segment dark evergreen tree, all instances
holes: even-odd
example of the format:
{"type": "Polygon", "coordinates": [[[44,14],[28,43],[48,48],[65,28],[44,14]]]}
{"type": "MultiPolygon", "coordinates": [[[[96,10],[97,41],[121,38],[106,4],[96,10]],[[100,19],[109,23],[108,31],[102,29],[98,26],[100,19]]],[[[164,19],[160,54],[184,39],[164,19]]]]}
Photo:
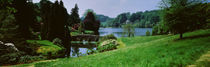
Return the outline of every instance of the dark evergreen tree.
{"type": "Polygon", "coordinates": [[[72,8],[70,18],[70,22],[71,26],[75,26],[73,25],[78,24],[80,23],[80,18],[78,12],[79,9],[76,3],[74,8],[72,8]]]}
{"type": "Polygon", "coordinates": [[[20,36],[21,37],[26,39],[30,39],[32,35],[32,31],[30,29],[30,25],[31,27],[32,23],[34,23],[36,18],[35,18],[33,6],[28,3],[27,0],[14,0],[14,7],[17,11],[15,14],[16,22],[19,26],[18,29],[20,36]]]}
{"type": "Polygon", "coordinates": [[[61,15],[60,13],[61,17],[60,15],[61,29],[59,29],[63,31],[59,31],[64,33],[62,33],[58,34],[63,36],[61,36],[62,38],[60,39],[62,39],[64,47],[66,48],[65,53],[65,54],[68,58],[70,56],[71,46],[71,42],[70,44],[71,37],[70,39],[71,35],[70,37],[70,31],[68,27],[69,25],[68,26],[68,21],[67,21],[69,16],[68,15],[66,8],[64,6],[62,1],[60,1],[60,11],[61,15]]]}
{"type": "Polygon", "coordinates": [[[41,7],[40,12],[41,10],[41,15],[42,19],[41,24],[41,36],[42,40],[47,40],[49,36],[49,27],[50,29],[49,24],[52,20],[52,14],[51,16],[52,12],[52,5],[53,3],[47,0],[41,0],[40,3],[41,7]]]}
{"type": "Polygon", "coordinates": [[[42,16],[43,20],[42,31],[42,38],[48,40],[53,41],[53,39],[58,38],[62,40],[63,47],[65,48],[65,53],[66,54],[62,56],[64,57],[65,55],[67,56],[71,55],[70,54],[70,46],[71,48],[70,39],[70,32],[68,28],[69,24],[68,25],[67,20],[69,16],[65,7],[64,6],[62,1],[58,2],[59,1],[55,1],[55,3],[52,3],[46,0],[42,0],[41,3],[41,11],[43,15],[42,16]]]}

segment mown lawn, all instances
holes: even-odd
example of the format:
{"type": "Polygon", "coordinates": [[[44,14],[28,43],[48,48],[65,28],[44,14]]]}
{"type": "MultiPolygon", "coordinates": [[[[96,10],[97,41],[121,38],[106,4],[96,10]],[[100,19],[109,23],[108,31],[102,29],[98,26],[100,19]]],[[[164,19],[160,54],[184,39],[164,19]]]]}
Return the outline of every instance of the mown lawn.
{"type": "Polygon", "coordinates": [[[184,36],[185,38],[181,40],[178,39],[179,35],[171,35],[151,36],[136,37],[130,38],[121,38],[121,39],[126,45],[126,47],[124,48],[119,49],[107,52],[95,54],[87,56],[76,58],[71,58],[57,59],[57,61],[47,62],[33,63],[29,64],[19,65],[20,66],[28,66],[33,65],[36,67],[72,67],[70,66],[77,67],[114,67],[118,66],[123,67],[184,67],[187,65],[194,64],[195,61],[203,54],[210,50],[210,29],[208,30],[201,30],[188,33],[185,33],[184,36]]]}

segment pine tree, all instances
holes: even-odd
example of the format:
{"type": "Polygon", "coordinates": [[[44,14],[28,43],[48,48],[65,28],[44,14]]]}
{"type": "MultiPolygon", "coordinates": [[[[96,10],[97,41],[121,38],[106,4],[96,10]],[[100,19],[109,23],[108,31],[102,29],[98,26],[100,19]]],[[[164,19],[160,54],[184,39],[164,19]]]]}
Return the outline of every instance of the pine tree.
{"type": "Polygon", "coordinates": [[[55,3],[52,3],[46,0],[42,0],[41,3],[41,11],[43,15],[42,16],[43,20],[42,31],[42,38],[47,40],[52,41],[57,38],[61,39],[62,41],[63,46],[65,49],[65,55],[63,55],[63,58],[66,54],[69,58],[70,52],[70,45],[71,47],[70,40],[70,32],[68,28],[68,24],[67,21],[69,16],[68,15],[66,8],[64,6],[62,1],[59,2],[56,0],[55,3]]]}
{"type": "Polygon", "coordinates": [[[80,18],[78,12],[79,9],[76,3],[75,6],[71,11],[71,13],[70,17],[71,21],[70,22],[71,26],[75,26],[73,25],[78,24],[80,23],[80,18]]]}

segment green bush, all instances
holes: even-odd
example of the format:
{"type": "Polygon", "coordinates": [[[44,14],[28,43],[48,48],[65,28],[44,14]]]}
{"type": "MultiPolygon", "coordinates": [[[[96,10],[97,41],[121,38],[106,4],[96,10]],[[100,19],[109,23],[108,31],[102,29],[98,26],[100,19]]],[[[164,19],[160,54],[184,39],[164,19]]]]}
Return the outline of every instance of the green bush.
{"type": "Polygon", "coordinates": [[[21,56],[18,62],[21,63],[27,63],[35,61],[45,60],[46,58],[40,55],[41,56],[36,56],[24,55],[26,56],[21,56]]]}
{"type": "Polygon", "coordinates": [[[24,52],[15,52],[13,53],[9,53],[2,55],[0,55],[0,65],[7,64],[16,64],[19,60],[22,55],[24,55],[24,52]]]}
{"type": "Polygon", "coordinates": [[[106,40],[100,43],[97,48],[98,51],[101,52],[112,50],[117,49],[117,46],[119,46],[119,42],[118,44],[117,40],[113,39],[108,39],[110,40],[106,40]]]}
{"type": "Polygon", "coordinates": [[[147,30],[146,35],[146,36],[150,36],[150,34],[149,30],[147,30]]]}

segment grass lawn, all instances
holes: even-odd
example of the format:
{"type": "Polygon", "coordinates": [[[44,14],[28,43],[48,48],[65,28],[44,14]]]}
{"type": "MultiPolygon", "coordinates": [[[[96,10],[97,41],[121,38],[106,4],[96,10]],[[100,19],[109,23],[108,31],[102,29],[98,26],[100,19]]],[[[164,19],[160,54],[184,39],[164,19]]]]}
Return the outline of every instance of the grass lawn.
{"type": "Polygon", "coordinates": [[[184,36],[185,38],[181,40],[178,39],[179,35],[171,35],[151,36],[134,37],[130,38],[120,38],[126,45],[126,47],[111,51],[102,53],[95,54],[87,56],[76,58],[69,58],[57,59],[56,61],[46,62],[35,63],[20,65],[18,66],[30,66],[32,65],[36,67],[72,67],[70,66],[77,67],[114,67],[118,66],[123,67],[184,67],[188,65],[194,64],[195,61],[203,54],[210,50],[210,29],[208,30],[201,30],[188,33],[185,33],[184,36]]]}

